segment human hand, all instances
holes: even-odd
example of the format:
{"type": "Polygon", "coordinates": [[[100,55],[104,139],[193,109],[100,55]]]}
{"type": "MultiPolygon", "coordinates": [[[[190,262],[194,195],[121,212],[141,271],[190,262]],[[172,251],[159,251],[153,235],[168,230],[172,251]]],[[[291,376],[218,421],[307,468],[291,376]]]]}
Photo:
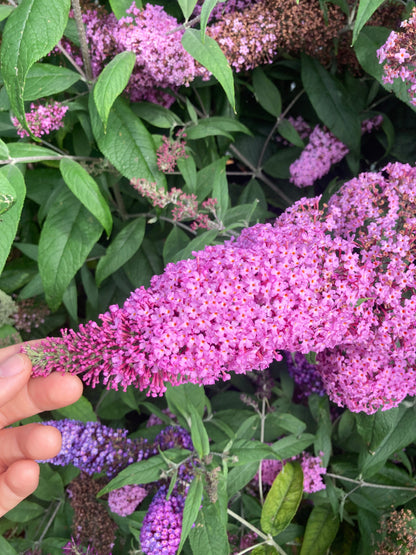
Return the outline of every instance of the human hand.
{"type": "Polygon", "coordinates": [[[53,373],[46,377],[31,378],[32,365],[29,358],[20,352],[21,344],[0,349],[0,518],[37,488],[39,476],[39,465],[35,461],[54,457],[59,453],[61,446],[61,434],[55,427],[38,424],[30,424],[14,428],[3,429],[15,422],[47,410],[57,409],[75,402],[82,395],[82,382],[76,375],[53,373]]]}

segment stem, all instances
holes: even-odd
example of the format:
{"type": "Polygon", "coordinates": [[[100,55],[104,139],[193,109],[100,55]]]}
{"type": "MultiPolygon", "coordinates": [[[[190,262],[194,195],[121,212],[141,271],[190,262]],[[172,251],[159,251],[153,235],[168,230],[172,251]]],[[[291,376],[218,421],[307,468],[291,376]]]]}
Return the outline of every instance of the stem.
{"type": "MultiPolygon", "coordinates": [[[[274,184],[272,180],[267,177],[261,170],[257,168],[236,148],[234,144],[230,143],[229,148],[243,163],[246,166],[251,170],[252,176],[261,180],[268,186],[289,206],[293,204],[293,201],[278,187],[274,184]]],[[[186,97],[176,93],[175,97],[182,101],[184,103],[186,103],[186,97]]],[[[203,119],[205,117],[203,113],[199,109],[194,106],[197,115],[203,119]]]]}
{"type": "Polygon", "coordinates": [[[164,216],[158,216],[154,214],[150,213],[138,213],[134,214],[128,214],[127,217],[130,218],[141,217],[152,218],[156,218],[160,220],[165,221],[172,224],[172,225],[176,225],[181,228],[196,236],[197,232],[192,229],[187,225],[183,223],[164,216]]]}
{"type": "Polygon", "coordinates": [[[264,533],[241,517],[233,511],[231,509],[227,509],[227,513],[246,527],[255,533],[264,540],[264,543],[271,545],[282,555],[287,555],[287,553],[273,540],[272,536],[264,534],[264,533]]]}
{"type": "Polygon", "coordinates": [[[38,541],[40,545],[42,541],[47,532],[54,520],[56,515],[60,508],[62,504],[62,499],[60,499],[57,504],[57,505],[50,518],[38,541]]]}
{"type": "Polygon", "coordinates": [[[237,555],[243,555],[250,552],[251,551],[260,546],[263,545],[267,544],[266,540],[265,542],[264,540],[263,542],[256,544],[241,551],[236,554],[237,555]]]}
{"type": "Polygon", "coordinates": [[[167,36],[175,33],[179,31],[184,30],[193,26],[200,21],[201,17],[201,15],[199,15],[194,18],[180,25],[169,31],[165,34],[167,36]]]}
{"type": "MultiPolygon", "coordinates": [[[[260,418],[260,440],[263,444],[264,441],[265,423],[266,416],[265,415],[266,401],[263,397],[262,402],[261,414],[259,414],[260,418]]],[[[258,474],[259,486],[259,492],[260,502],[263,507],[264,503],[264,498],[262,480],[262,461],[260,461],[259,466],[258,474]]]]}
{"type": "Polygon", "coordinates": [[[81,8],[79,0],[72,0],[72,6],[74,14],[74,18],[76,22],[77,29],[80,42],[81,53],[86,74],[87,80],[90,84],[93,80],[93,76],[90,56],[86,37],[84,24],[83,22],[81,8]]]}
{"type": "Polygon", "coordinates": [[[113,186],[114,195],[116,200],[117,208],[121,216],[123,221],[125,221],[129,216],[126,211],[125,204],[124,206],[124,201],[120,192],[119,184],[117,181],[113,186]]]}
{"type": "Polygon", "coordinates": [[[82,69],[76,62],[73,58],[62,45],[60,42],[56,46],[60,51],[69,61],[74,67],[81,76],[84,81],[87,82],[87,77],[83,70],[82,69]]]}
{"type": "Polygon", "coordinates": [[[234,144],[230,143],[229,148],[252,172],[253,176],[261,180],[273,190],[289,207],[293,203],[291,199],[265,175],[264,175],[262,171],[258,169],[236,148],[234,144]]]}
{"type": "Polygon", "coordinates": [[[363,480],[352,479],[339,475],[330,473],[326,473],[326,476],[336,479],[342,480],[351,483],[358,484],[358,487],[369,487],[376,488],[397,490],[406,491],[416,491],[416,487],[395,486],[383,484],[378,484],[367,482],[363,480]]]}
{"type": "Polygon", "coordinates": [[[57,156],[49,155],[45,155],[43,156],[24,157],[20,157],[9,159],[0,159],[0,164],[6,164],[29,163],[36,162],[53,160],[70,159],[74,160],[95,161],[99,158],[79,156],[61,155],[55,155],[57,156]]]}
{"type": "Polygon", "coordinates": [[[277,128],[280,124],[282,120],[286,117],[287,114],[302,95],[305,92],[303,88],[292,100],[283,112],[279,116],[265,141],[261,152],[259,158],[257,167],[260,169],[262,164],[263,159],[268,145],[277,128]]]}

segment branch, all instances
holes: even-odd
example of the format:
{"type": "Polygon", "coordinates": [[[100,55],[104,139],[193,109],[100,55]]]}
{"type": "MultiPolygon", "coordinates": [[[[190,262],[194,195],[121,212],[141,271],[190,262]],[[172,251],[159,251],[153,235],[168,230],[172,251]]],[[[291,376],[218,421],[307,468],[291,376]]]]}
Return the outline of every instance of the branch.
{"type": "Polygon", "coordinates": [[[79,0],[72,0],[72,6],[76,23],[80,44],[81,52],[85,70],[87,81],[91,83],[93,80],[93,76],[90,56],[87,42],[80,4],[79,0]]]}

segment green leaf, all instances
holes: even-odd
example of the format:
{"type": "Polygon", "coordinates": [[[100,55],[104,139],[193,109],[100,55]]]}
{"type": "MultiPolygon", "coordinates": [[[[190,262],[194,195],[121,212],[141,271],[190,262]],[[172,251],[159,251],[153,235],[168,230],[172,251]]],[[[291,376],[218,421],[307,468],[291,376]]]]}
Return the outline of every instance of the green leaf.
{"type": "Polygon", "coordinates": [[[218,234],[218,230],[209,230],[196,237],[183,249],[176,254],[173,258],[172,262],[176,262],[180,260],[191,258],[193,252],[201,250],[207,245],[211,245],[218,234]]]}
{"type": "Polygon", "coordinates": [[[95,103],[99,114],[104,126],[104,130],[106,130],[109,113],[114,102],[126,87],[134,67],[136,60],[136,56],[134,52],[126,51],[118,54],[107,64],[99,76],[95,85],[93,93],[95,103]]]}
{"type": "Polygon", "coordinates": [[[257,473],[259,468],[259,461],[250,462],[242,466],[238,466],[230,470],[228,474],[227,481],[227,493],[230,498],[236,494],[236,493],[241,491],[243,487],[247,485],[257,473]]]}
{"type": "Polygon", "coordinates": [[[300,555],[325,555],[336,536],[339,526],[339,518],[334,514],[330,505],[317,505],[312,510],[307,522],[303,541],[300,553],[300,555]]]}
{"type": "Polygon", "coordinates": [[[400,415],[396,424],[387,431],[385,436],[381,439],[381,427],[373,431],[374,432],[372,445],[376,444],[374,450],[362,452],[359,459],[361,472],[364,478],[368,478],[372,476],[383,467],[388,458],[408,445],[416,440],[416,431],[414,425],[415,413],[413,408],[404,411],[400,409],[391,409],[385,412],[385,415],[392,411],[399,411],[400,415]]]}
{"type": "Polygon", "coordinates": [[[17,506],[4,515],[9,520],[20,524],[25,523],[45,513],[46,509],[40,505],[31,501],[25,500],[21,502],[17,506]]]}
{"type": "Polygon", "coordinates": [[[202,460],[204,456],[208,455],[210,451],[209,438],[201,417],[194,405],[191,402],[187,407],[191,416],[191,436],[192,442],[197,453],[200,459],[202,460]]]}
{"type": "Polygon", "coordinates": [[[244,125],[235,119],[227,117],[215,116],[198,120],[195,125],[187,128],[186,134],[187,140],[194,140],[204,138],[210,136],[222,135],[232,140],[234,139],[230,133],[233,132],[237,132],[252,135],[251,131],[244,125]]]}
{"type": "Polygon", "coordinates": [[[286,463],[281,472],[277,475],[265,500],[261,516],[261,526],[263,531],[267,534],[277,535],[287,527],[295,516],[303,494],[303,474],[302,469],[299,463],[286,463]]]}
{"type": "Polygon", "coordinates": [[[111,108],[108,120],[107,132],[105,133],[104,128],[94,103],[91,99],[89,105],[92,127],[95,138],[101,151],[123,176],[129,179],[138,178],[143,178],[156,183],[160,186],[164,186],[166,180],[164,175],[158,170],[157,165],[156,149],[151,135],[141,121],[121,98],[117,98],[111,108]]]}
{"type": "Polygon", "coordinates": [[[278,458],[278,457],[271,447],[257,440],[236,440],[233,445],[231,451],[232,455],[237,459],[233,463],[234,466],[239,466],[256,461],[258,462],[264,459],[269,459],[278,458]]]}
{"type": "Polygon", "coordinates": [[[30,158],[29,162],[34,162],[44,160],[52,160],[58,156],[57,152],[50,149],[33,144],[26,143],[22,142],[11,142],[13,143],[8,143],[8,147],[11,159],[24,158],[30,158]]]}
{"type": "Polygon", "coordinates": [[[270,114],[277,118],[280,116],[282,108],[282,102],[280,93],[278,89],[261,68],[257,67],[253,72],[253,83],[255,96],[260,105],[270,114]]]}
{"type": "Polygon", "coordinates": [[[313,434],[305,433],[298,436],[290,435],[286,436],[272,444],[272,448],[274,453],[281,459],[287,459],[297,455],[307,448],[310,445],[314,442],[315,438],[313,434]]]}
{"type": "Polygon", "coordinates": [[[290,143],[295,146],[303,148],[305,145],[297,130],[294,127],[289,120],[283,119],[278,125],[277,129],[280,135],[290,143]]]}
{"type": "Polygon", "coordinates": [[[202,6],[200,17],[200,26],[201,40],[204,41],[205,33],[207,24],[211,13],[214,8],[219,2],[223,2],[225,0],[205,0],[202,6]]]}
{"type": "Polygon", "coordinates": [[[302,55],[301,75],[303,84],[310,101],[317,114],[322,121],[336,137],[346,145],[352,152],[358,152],[361,138],[361,125],[359,115],[354,109],[350,98],[345,92],[339,81],[332,77],[328,71],[315,59],[302,55]]]}
{"type": "Polygon", "coordinates": [[[81,79],[78,73],[66,68],[45,63],[36,63],[29,69],[24,90],[24,101],[30,101],[50,96],[66,90],[81,79]]]}
{"type": "Polygon", "coordinates": [[[165,265],[172,261],[177,253],[184,248],[190,241],[188,235],[181,229],[177,226],[174,226],[167,237],[164,244],[163,249],[163,259],[165,265]]]}
{"type": "Polygon", "coordinates": [[[60,162],[60,168],[64,181],[72,192],[91,214],[98,220],[105,230],[108,237],[111,233],[113,221],[111,213],[108,205],[95,181],[83,167],[75,161],[71,159],[64,158],[60,162]]]}
{"type": "Polygon", "coordinates": [[[6,212],[13,207],[16,202],[17,198],[16,192],[7,178],[1,174],[0,181],[0,216],[6,212]]]}
{"type": "Polygon", "coordinates": [[[82,396],[79,400],[74,403],[70,405],[53,411],[54,417],[60,419],[64,418],[76,420],[84,422],[94,421],[98,420],[93,408],[91,403],[86,397],[82,396]]]}
{"type": "Polygon", "coordinates": [[[188,20],[190,16],[191,16],[197,2],[197,0],[178,0],[178,3],[182,11],[185,20],[188,20]]]}
{"type": "Polygon", "coordinates": [[[131,107],[132,110],[138,117],[156,127],[169,129],[179,125],[183,125],[183,123],[175,113],[162,106],[148,102],[143,101],[143,102],[133,104],[131,107]]]}
{"type": "Polygon", "coordinates": [[[203,490],[203,484],[201,476],[196,476],[192,481],[189,487],[185,502],[182,521],[182,527],[180,544],[177,551],[178,555],[180,553],[182,548],[197,517],[201,506],[203,490]]]}
{"type": "Polygon", "coordinates": [[[64,497],[64,488],[62,479],[58,472],[52,470],[50,466],[46,464],[40,464],[40,470],[39,483],[37,488],[34,493],[34,496],[41,500],[48,501],[64,497]]]}
{"type": "Polygon", "coordinates": [[[1,5],[0,6],[0,21],[2,21],[8,17],[13,10],[14,8],[13,6],[1,5]]]}
{"type": "Polygon", "coordinates": [[[351,47],[355,43],[360,32],[364,26],[371,17],[378,7],[383,4],[384,0],[360,0],[354,26],[353,33],[352,42],[351,47]]]}
{"type": "Polygon", "coordinates": [[[235,112],[235,94],[232,70],[223,52],[215,40],[209,36],[205,36],[205,40],[201,40],[200,32],[194,29],[188,28],[182,36],[182,44],[184,48],[191,56],[212,73],[222,86],[233,109],[235,112]]]}
{"type": "Polygon", "coordinates": [[[5,160],[9,159],[10,157],[8,146],[5,142],[0,139],[0,158],[4,159],[5,160]]]}
{"type": "Polygon", "coordinates": [[[50,208],[42,229],[39,244],[39,268],[45,292],[46,299],[52,310],[56,310],[61,303],[64,292],[74,276],[83,264],[90,251],[99,238],[102,232],[102,227],[96,219],[78,200],[69,189],[64,188],[59,194],[54,203],[50,208]]]}
{"type": "Polygon", "coordinates": [[[35,62],[49,53],[62,37],[67,22],[70,5],[70,0],[61,0],[54,2],[47,0],[22,0],[18,7],[12,12],[7,20],[3,33],[0,63],[4,82],[10,101],[13,112],[24,128],[28,129],[25,116],[24,101],[24,91],[28,72],[35,62]]]}
{"type": "Polygon", "coordinates": [[[226,173],[226,158],[222,158],[222,165],[218,164],[216,167],[216,172],[212,175],[213,181],[213,187],[211,197],[217,200],[216,209],[217,216],[221,220],[228,208],[230,203],[229,193],[228,186],[228,181],[226,173]]]}
{"type": "Polygon", "coordinates": [[[191,417],[191,413],[189,407],[194,406],[197,410],[198,414],[202,417],[207,400],[205,394],[204,388],[195,384],[186,383],[179,386],[173,386],[167,383],[167,389],[165,394],[169,409],[174,413],[182,415],[187,420],[191,417]]]}
{"type": "Polygon", "coordinates": [[[0,170],[0,191],[6,191],[4,201],[2,215],[0,219],[0,275],[4,267],[16,234],[24,201],[26,193],[26,189],[23,176],[17,167],[13,166],[8,166],[0,170]],[[5,212],[4,208],[13,202],[13,205],[5,212]]]}
{"type": "Polygon", "coordinates": [[[4,555],[18,555],[18,553],[3,536],[0,536],[0,552],[4,555]]]}
{"type": "Polygon", "coordinates": [[[72,279],[69,285],[65,291],[62,300],[65,307],[71,319],[77,322],[78,318],[78,296],[76,284],[75,279],[72,279]]]}
{"type": "Polygon", "coordinates": [[[177,164],[178,168],[182,175],[185,181],[186,185],[186,193],[196,193],[197,185],[197,174],[196,165],[194,159],[190,156],[182,157],[177,160],[177,164]]]}
{"type": "Polygon", "coordinates": [[[298,159],[302,151],[300,147],[288,147],[280,150],[269,158],[266,161],[263,166],[264,171],[274,177],[282,179],[290,179],[290,166],[294,161],[298,159]]]}
{"type": "MultiPolygon", "coordinates": [[[[100,491],[97,495],[97,498],[115,489],[121,488],[126,485],[135,484],[146,484],[156,481],[160,478],[160,474],[162,470],[167,468],[167,464],[160,454],[149,459],[130,464],[128,467],[123,470],[102,489],[100,491]]],[[[167,454],[170,451],[166,451],[163,453],[167,454]]]]}
{"type": "MultiPolygon", "coordinates": [[[[121,18],[126,16],[126,10],[130,8],[132,4],[132,0],[109,0],[110,5],[113,12],[117,19],[121,19],[121,18]]],[[[141,0],[135,0],[135,3],[138,8],[142,8],[142,4],[141,0]]]]}
{"type": "Polygon", "coordinates": [[[190,531],[189,537],[192,553],[204,555],[229,555],[229,548],[226,525],[226,505],[220,504],[220,499],[215,503],[210,503],[204,498],[203,509],[199,511],[197,520],[194,527],[190,531]]]}
{"type": "Polygon", "coordinates": [[[99,260],[96,271],[96,282],[98,286],[109,276],[115,272],[124,265],[127,261],[131,259],[141,246],[144,237],[146,224],[144,218],[137,218],[126,225],[116,236],[108,247],[105,255],[99,260]]]}

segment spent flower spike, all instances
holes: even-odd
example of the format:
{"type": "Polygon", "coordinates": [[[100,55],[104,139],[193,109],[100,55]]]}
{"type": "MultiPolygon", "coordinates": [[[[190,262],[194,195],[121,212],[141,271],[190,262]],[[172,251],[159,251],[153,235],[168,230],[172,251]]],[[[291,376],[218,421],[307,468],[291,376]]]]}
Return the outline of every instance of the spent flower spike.
{"type": "Polygon", "coordinates": [[[219,380],[228,380],[231,372],[241,373],[267,368],[274,359],[281,360],[280,350],[317,354],[318,369],[331,400],[352,410],[371,413],[396,406],[408,395],[416,395],[415,239],[416,219],[416,169],[406,164],[388,164],[382,172],[363,174],[345,184],[325,207],[319,207],[319,197],[301,200],[288,209],[273,224],[260,224],[242,231],[240,237],[195,253],[195,258],[168,265],[162,275],[153,277],[149,289],[140,288],[133,292],[121,308],[114,304],[101,318],[101,326],[94,322],[81,325],[78,331],[63,330],[61,338],[48,338],[38,346],[24,348],[33,360],[35,375],[46,375],[55,370],[82,374],[85,382],[93,386],[101,381],[110,388],[136,386],[154,396],[164,394],[166,381],[176,386],[182,383],[212,384],[219,380]]]}

